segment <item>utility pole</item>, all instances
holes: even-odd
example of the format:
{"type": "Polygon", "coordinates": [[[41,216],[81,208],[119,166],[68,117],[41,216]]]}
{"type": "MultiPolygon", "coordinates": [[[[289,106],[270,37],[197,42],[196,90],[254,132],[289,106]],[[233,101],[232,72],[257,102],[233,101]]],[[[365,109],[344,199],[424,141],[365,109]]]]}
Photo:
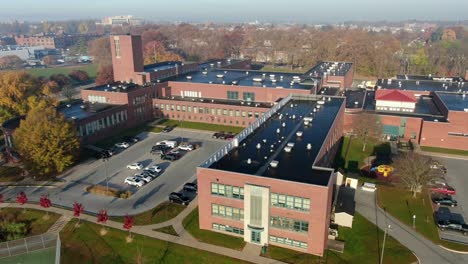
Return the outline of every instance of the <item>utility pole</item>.
{"type": "Polygon", "coordinates": [[[387,234],[391,227],[391,225],[388,225],[385,229],[383,241],[381,256],[379,257],[381,257],[380,260],[380,264],[384,263],[383,262],[384,251],[385,245],[387,234]]]}

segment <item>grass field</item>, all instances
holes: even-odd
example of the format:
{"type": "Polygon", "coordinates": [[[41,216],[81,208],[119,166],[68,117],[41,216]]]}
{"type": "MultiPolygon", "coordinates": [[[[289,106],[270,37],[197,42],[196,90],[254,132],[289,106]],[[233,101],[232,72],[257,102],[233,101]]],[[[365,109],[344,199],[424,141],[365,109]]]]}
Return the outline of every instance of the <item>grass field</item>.
{"type": "MultiPolygon", "coordinates": [[[[163,202],[151,210],[133,216],[135,225],[145,225],[156,224],[164,222],[169,220],[175,217],[180,213],[186,208],[185,206],[168,202],[163,202]]],[[[111,217],[111,220],[121,222],[123,223],[123,217],[111,217]]]]}
{"type": "MultiPolygon", "coordinates": [[[[288,263],[301,264],[327,263],[331,264],[346,263],[372,264],[379,263],[380,254],[383,237],[383,231],[379,229],[356,212],[354,219],[353,228],[339,228],[339,238],[345,241],[345,248],[344,253],[340,253],[329,250],[326,251],[324,257],[320,257],[270,245],[265,256],[288,263]]],[[[384,259],[383,263],[395,264],[416,262],[417,260],[410,250],[406,248],[391,236],[387,236],[384,259]]]]}
{"type": "Polygon", "coordinates": [[[183,225],[186,230],[194,237],[198,240],[202,242],[233,249],[238,250],[242,250],[245,245],[245,243],[242,237],[237,237],[223,234],[216,232],[205,230],[201,230],[199,227],[199,218],[198,207],[188,215],[183,221],[183,225]]]}
{"type": "Polygon", "coordinates": [[[11,222],[21,223],[22,222],[26,223],[27,228],[27,232],[26,236],[32,236],[41,234],[46,232],[58,219],[60,215],[53,213],[49,213],[49,218],[45,220],[43,217],[47,212],[32,209],[28,209],[24,210],[21,208],[2,208],[0,211],[0,219],[4,221],[11,222]]]}
{"type": "Polygon", "coordinates": [[[24,178],[22,175],[22,169],[18,167],[0,166],[0,182],[17,182],[23,180],[24,178]]]}
{"type": "Polygon", "coordinates": [[[139,263],[166,263],[189,264],[224,264],[247,263],[243,261],[212,253],[144,236],[133,234],[133,241],[130,243],[126,243],[127,232],[110,228],[105,236],[100,235],[101,225],[83,221],[79,228],[75,228],[76,219],[74,219],[65,226],[61,233],[62,246],[61,263],[71,264],[78,263],[114,264],[139,263]]]}
{"type": "Polygon", "coordinates": [[[70,66],[64,67],[44,68],[40,68],[26,69],[26,72],[38,77],[45,77],[47,78],[54,74],[62,74],[67,75],[71,72],[75,70],[82,70],[88,73],[88,74],[91,79],[95,79],[96,78],[98,65],[96,64],[85,64],[87,65],[70,66]]]}
{"type": "Polygon", "coordinates": [[[447,154],[458,155],[468,156],[468,150],[462,150],[452,149],[440,148],[432,147],[422,146],[420,147],[422,151],[432,152],[439,153],[447,154]]]}
{"type": "Polygon", "coordinates": [[[362,150],[363,144],[361,140],[355,138],[345,137],[344,136],[343,141],[341,146],[340,155],[337,155],[335,162],[335,166],[351,172],[358,172],[361,167],[366,164],[365,160],[367,157],[372,156],[382,157],[390,155],[390,145],[387,143],[378,144],[368,143],[366,147],[365,151],[362,150]]]}
{"type": "Polygon", "coordinates": [[[182,128],[211,131],[215,132],[220,131],[228,132],[237,133],[241,132],[244,128],[245,127],[239,127],[223,125],[213,124],[202,123],[185,121],[180,122],[177,120],[167,120],[162,123],[159,125],[168,126],[176,126],[182,128]]]}
{"type": "Polygon", "coordinates": [[[430,198],[427,192],[420,193],[416,198],[413,198],[411,192],[396,187],[386,186],[379,186],[378,191],[378,202],[379,206],[408,226],[412,226],[412,215],[416,215],[416,231],[420,233],[435,243],[451,249],[463,251],[468,251],[468,245],[464,245],[441,240],[439,238],[438,231],[433,219],[433,212],[430,198]]]}
{"type": "Polygon", "coordinates": [[[4,258],[0,259],[0,263],[5,264],[48,264],[55,263],[56,249],[54,248],[48,248],[50,249],[46,249],[35,251],[25,254],[12,257],[4,258]]]}
{"type": "Polygon", "coordinates": [[[154,231],[164,233],[175,236],[179,236],[172,225],[168,225],[170,226],[166,226],[158,229],[153,229],[154,231]]]}

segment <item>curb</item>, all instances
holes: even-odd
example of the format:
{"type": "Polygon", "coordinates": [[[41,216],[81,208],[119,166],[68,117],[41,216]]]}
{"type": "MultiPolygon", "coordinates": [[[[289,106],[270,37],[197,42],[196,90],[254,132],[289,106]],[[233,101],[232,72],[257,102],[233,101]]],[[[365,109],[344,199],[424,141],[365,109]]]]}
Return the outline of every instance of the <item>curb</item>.
{"type": "Polygon", "coordinates": [[[460,254],[468,254],[468,252],[466,251],[459,251],[447,248],[441,245],[437,245],[440,247],[448,251],[460,254]]]}

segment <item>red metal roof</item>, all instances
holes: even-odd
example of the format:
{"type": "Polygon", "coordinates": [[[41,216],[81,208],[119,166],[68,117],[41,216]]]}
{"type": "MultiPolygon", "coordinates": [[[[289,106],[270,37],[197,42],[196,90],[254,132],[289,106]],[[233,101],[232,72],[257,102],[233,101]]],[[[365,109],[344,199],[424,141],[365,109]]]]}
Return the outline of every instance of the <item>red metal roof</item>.
{"type": "Polygon", "coordinates": [[[405,91],[394,89],[380,89],[376,91],[375,98],[377,100],[389,101],[408,102],[412,102],[416,103],[417,101],[413,93],[405,91]]]}

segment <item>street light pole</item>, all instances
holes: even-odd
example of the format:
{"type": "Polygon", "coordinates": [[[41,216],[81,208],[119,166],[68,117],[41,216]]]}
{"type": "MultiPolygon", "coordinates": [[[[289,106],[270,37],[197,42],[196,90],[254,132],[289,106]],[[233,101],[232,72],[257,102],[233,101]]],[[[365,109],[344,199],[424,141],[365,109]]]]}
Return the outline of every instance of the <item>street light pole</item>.
{"type": "Polygon", "coordinates": [[[416,215],[413,215],[413,229],[415,229],[415,223],[416,215]]]}
{"type": "Polygon", "coordinates": [[[383,241],[381,256],[379,257],[381,257],[380,260],[380,264],[384,263],[383,262],[384,251],[385,245],[387,234],[389,230],[391,227],[389,224],[385,229],[383,241]]]}
{"type": "Polygon", "coordinates": [[[110,192],[108,191],[109,187],[108,177],[107,162],[109,158],[106,154],[105,156],[103,156],[102,160],[105,166],[105,170],[106,184],[106,193],[110,192]]]}

